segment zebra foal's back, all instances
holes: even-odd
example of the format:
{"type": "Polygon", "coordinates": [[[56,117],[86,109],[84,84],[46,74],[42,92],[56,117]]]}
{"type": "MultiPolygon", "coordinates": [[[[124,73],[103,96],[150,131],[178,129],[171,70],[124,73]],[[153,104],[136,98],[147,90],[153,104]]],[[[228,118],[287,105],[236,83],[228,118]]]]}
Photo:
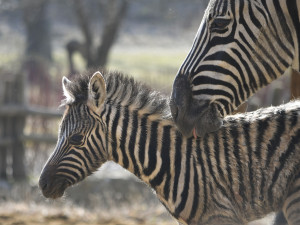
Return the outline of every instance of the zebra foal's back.
{"type": "MultiPolygon", "coordinates": [[[[287,218],[291,214],[300,220],[300,215],[291,212],[300,209],[300,204],[298,205],[297,200],[300,200],[300,182],[298,179],[300,168],[300,101],[296,101],[277,107],[270,107],[253,112],[225,117],[223,125],[220,130],[205,136],[196,140],[196,156],[199,166],[206,176],[200,181],[206,184],[201,187],[206,190],[208,199],[206,207],[208,212],[212,212],[213,207],[213,213],[207,213],[207,217],[206,221],[212,220],[216,222],[222,221],[223,224],[228,218],[228,224],[239,224],[248,222],[262,217],[271,212],[283,210],[287,218]],[[225,219],[215,219],[222,216],[225,219]],[[236,223],[233,222],[235,217],[236,223]]],[[[291,221],[290,224],[299,224],[291,221]]]]}

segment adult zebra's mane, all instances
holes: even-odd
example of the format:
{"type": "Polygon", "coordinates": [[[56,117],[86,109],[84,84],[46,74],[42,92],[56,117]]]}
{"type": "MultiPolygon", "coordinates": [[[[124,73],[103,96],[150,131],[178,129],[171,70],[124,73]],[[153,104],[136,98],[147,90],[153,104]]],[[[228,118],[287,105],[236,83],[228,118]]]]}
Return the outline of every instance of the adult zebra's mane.
{"type": "MultiPolygon", "coordinates": [[[[172,120],[170,111],[169,106],[169,98],[157,91],[152,90],[149,86],[137,81],[133,78],[116,71],[101,71],[102,74],[106,82],[106,86],[107,96],[105,104],[113,104],[117,106],[127,107],[132,110],[139,110],[143,112],[143,114],[147,114],[151,115],[155,114],[159,116],[164,119],[172,120]]],[[[94,73],[88,72],[86,74],[78,75],[73,79],[71,83],[68,87],[74,99],[66,99],[63,101],[63,105],[67,105],[79,103],[86,103],[88,99],[88,87],[90,79],[94,73]]]]}

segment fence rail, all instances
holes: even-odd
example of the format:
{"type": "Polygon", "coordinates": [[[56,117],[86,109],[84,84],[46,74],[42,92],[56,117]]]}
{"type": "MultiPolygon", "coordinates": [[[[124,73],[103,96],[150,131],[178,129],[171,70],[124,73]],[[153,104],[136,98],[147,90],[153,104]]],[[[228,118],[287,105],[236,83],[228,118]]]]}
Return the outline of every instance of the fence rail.
{"type": "MultiPolygon", "coordinates": [[[[5,105],[0,107],[0,118],[24,117],[31,116],[36,116],[43,117],[48,119],[55,118],[59,118],[61,117],[63,112],[53,109],[51,109],[44,107],[25,106],[19,105],[5,105]]],[[[51,144],[56,143],[57,137],[46,135],[35,135],[37,134],[25,135],[23,134],[18,137],[0,137],[0,145],[1,147],[5,146],[9,146],[13,144],[16,139],[18,139],[23,142],[29,141],[36,142],[43,142],[51,144]]]]}
{"type": "Polygon", "coordinates": [[[21,105],[13,104],[15,105],[2,105],[0,108],[0,117],[3,116],[7,117],[24,116],[29,116],[27,115],[36,116],[41,116],[47,118],[58,118],[62,116],[62,112],[54,109],[50,109],[45,107],[37,107],[33,106],[21,105]]]}

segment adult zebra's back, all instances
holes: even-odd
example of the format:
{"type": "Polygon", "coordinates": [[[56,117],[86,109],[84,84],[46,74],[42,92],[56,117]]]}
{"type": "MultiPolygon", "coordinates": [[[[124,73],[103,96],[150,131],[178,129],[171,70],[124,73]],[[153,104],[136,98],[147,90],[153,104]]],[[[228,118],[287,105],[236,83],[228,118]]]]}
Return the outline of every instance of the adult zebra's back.
{"type": "Polygon", "coordinates": [[[175,122],[184,135],[190,136],[194,130],[194,135],[201,136],[208,132],[216,130],[221,126],[223,117],[231,113],[243,102],[260,88],[266,85],[283,74],[290,67],[298,71],[300,66],[299,58],[300,40],[300,0],[211,0],[207,8],[191,49],[187,57],[180,68],[174,82],[170,105],[175,122]]]}

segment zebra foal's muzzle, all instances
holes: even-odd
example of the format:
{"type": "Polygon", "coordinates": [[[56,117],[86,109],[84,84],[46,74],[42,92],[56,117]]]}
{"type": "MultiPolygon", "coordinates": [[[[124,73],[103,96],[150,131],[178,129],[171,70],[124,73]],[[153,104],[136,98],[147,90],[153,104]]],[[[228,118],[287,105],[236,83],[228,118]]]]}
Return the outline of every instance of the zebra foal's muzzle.
{"type": "Polygon", "coordinates": [[[41,174],[39,181],[39,186],[44,196],[45,197],[54,199],[59,198],[63,195],[66,188],[71,185],[69,181],[61,176],[57,175],[56,174],[57,170],[57,166],[53,165],[48,165],[46,166],[45,166],[41,174]]]}
{"type": "Polygon", "coordinates": [[[218,130],[222,124],[222,120],[217,109],[214,104],[210,104],[209,100],[198,100],[193,98],[189,80],[188,81],[188,76],[182,75],[178,75],[175,79],[174,83],[171,97],[170,102],[170,107],[172,116],[175,123],[184,136],[188,137],[195,136],[201,137],[208,133],[218,130]]]}

